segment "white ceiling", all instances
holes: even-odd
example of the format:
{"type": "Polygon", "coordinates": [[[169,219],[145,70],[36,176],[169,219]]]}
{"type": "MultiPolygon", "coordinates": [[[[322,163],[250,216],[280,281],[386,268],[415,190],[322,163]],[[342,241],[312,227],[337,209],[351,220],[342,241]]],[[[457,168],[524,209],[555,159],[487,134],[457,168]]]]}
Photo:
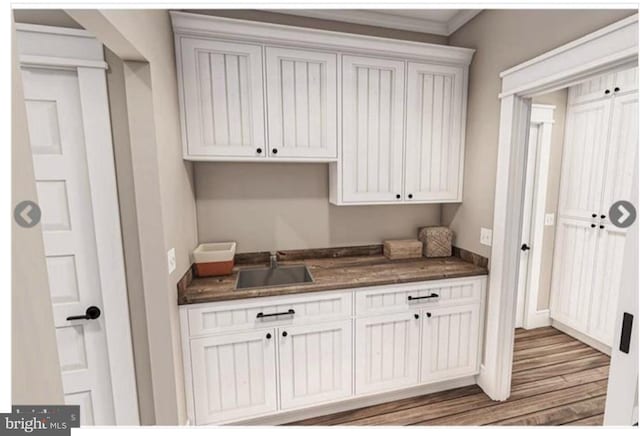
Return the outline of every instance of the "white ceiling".
{"type": "Polygon", "coordinates": [[[289,9],[287,10],[276,10],[275,12],[361,24],[397,29],[448,36],[478,14],[481,10],[461,9],[371,9],[349,10],[325,10],[289,9]]]}

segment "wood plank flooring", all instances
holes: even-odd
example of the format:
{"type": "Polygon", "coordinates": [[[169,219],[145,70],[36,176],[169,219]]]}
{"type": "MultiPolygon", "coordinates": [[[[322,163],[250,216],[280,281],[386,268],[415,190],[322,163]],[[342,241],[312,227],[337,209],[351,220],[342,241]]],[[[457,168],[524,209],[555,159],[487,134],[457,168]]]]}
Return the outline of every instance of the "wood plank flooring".
{"type": "Polygon", "coordinates": [[[516,334],[511,398],[503,402],[495,402],[485,395],[479,387],[471,386],[385,403],[377,405],[299,421],[289,425],[602,425],[609,365],[608,356],[551,327],[530,330],[517,329],[516,334]]]}

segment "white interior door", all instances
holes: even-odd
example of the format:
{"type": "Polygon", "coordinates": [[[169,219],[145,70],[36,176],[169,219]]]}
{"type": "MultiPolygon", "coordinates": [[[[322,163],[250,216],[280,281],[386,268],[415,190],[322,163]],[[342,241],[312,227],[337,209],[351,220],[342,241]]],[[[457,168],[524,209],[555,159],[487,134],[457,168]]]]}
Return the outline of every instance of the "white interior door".
{"type": "Polygon", "coordinates": [[[27,68],[23,72],[24,90],[39,204],[42,211],[42,227],[54,316],[65,399],[68,404],[80,404],[82,424],[115,424],[115,419],[103,315],[95,320],[67,321],[67,317],[84,314],[89,306],[103,307],[100,283],[92,210],[77,73],[73,71],[27,68]]]}

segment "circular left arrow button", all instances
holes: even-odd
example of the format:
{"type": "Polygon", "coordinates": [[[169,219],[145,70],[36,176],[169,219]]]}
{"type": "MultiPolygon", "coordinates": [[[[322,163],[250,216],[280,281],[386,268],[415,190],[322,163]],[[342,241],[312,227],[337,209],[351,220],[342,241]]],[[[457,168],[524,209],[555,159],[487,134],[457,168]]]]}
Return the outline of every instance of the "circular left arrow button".
{"type": "Polygon", "coordinates": [[[26,200],[17,204],[14,210],[14,219],[19,226],[26,228],[32,228],[40,222],[41,218],[41,210],[38,205],[38,204],[30,200],[26,200]]]}

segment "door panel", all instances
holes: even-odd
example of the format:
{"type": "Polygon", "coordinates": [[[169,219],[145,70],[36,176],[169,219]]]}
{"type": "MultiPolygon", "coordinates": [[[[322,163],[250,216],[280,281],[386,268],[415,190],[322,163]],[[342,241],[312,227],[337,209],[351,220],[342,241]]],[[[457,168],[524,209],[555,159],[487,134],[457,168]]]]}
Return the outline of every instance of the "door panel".
{"type": "Polygon", "coordinates": [[[279,329],[279,353],[281,389],[281,407],[285,409],[320,403],[350,396],[352,389],[352,360],[351,356],[352,334],[351,320],[308,326],[288,327],[279,329]],[[282,336],[285,331],[288,336],[282,336]]]}
{"type": "Polygon", "coordinates": [[[201,39],[181,38],[181,58],[186,134],[189,154],[195,156],[240,156],[265,157],[265,133],[263,100],[262,49],[259,45],[243,44],[201,39]],[[257,153],[258,148],[262,148],[262,153],[257,153]]]}
{"type": "Polygon", "coordinates": [[[461,178],[460,169],[461,148],[462,144],[461,137],[463,81],[464,72],[462,68],[408,62],[407,100],[407,120],[405,196],[407,200],[416,200],[452,201],[459,200],[461,178]],[[407,198],[410,193],[412,198],[407,198]]]}
{"type": "Polygon", "coordinates": [[[389,202],[400,201],[402,197],[403,162],[404,74],[405,67],[404,62],[392,60],[366,57],[342,56],[343,82],[343,148],[342,152],[344,185],[343,186],[343,200],[350,203],[367,202],[389,202]]]}
{"type": "Polygon", "coordinates": [[[569,107],[567,113],[560,192],[558,207],[558,215],[568,218],[592,219],[592,215],[600,212],[604,172],[603,164],[607,145],[607,136],[610,119],[610,99],[606,99],[569,107]]]}
{"type": "Polygon", "coordinates": [[[272,158],[283,157],[319,157],[337,158],[337,55],[333,53],[272,47],[266,47],[267,83],[267,101],[269,136],[269,153],[272,158]],[[277,149],[277,154],[273,154],[272,149],[277,149]]]}
{"type": "Polygon", "coordinates": [[[418,380],[418,372],[420,319],[415,317],[416,310],[415,314],[411,312],[356,320],[356,394],[392,390],[405,385],[415,385],[418,380]]]}
{"type": "Polygon", "coordinates": [[[557,225],[552,276],[550,312],[551,317],[575,329],[585,332],[587,328],[594,274],[593,268],[597,248],[598,230],[597,226],[593,227],[591,223],[573,219],[558,218],[557,225]]]}
{"type": "Polygon", "coordinates": [[[22,74],[38,199],[42,212],[42,227],[46,260],[66,404],[80,404],[82,408],[82,425],[114,425],[115,420],[105,328],[105,315],[95,320],[67,321],[66,317],[84,314],[88,306],[103,307],[94,225],[92,200],[89,190],[89,180],[78,77],[76,71],[30,68],[22,68],[22,74]]]}
{"type": "Polygon", "coordinates": [[[568,104],[578,104],[603,98],[603,97],[612,96],[615,85],[615,74],[606,74],[591,79],[573,86],[569,87],[568,94],[568,104]],[[609,93],[604,93],[609,89],[609,93]]]}
{"type": "Polygon", "coordinates": [[[193,379],[199,381],[193,385],[196,424],[204,424],[248,417],[277,410],[276,381],[275,331],[272,329],[264,330],[221,337],[217,336],[191,340],[192,365],[193,379]]]}
{"type": "Polygon", "coordinates": [[[475,304],[441,309],[425,310],[423,316],[421,382],[438,381],[474,374],[479,371],[478,351],[480,326],[480,304],[475,304]]]}

